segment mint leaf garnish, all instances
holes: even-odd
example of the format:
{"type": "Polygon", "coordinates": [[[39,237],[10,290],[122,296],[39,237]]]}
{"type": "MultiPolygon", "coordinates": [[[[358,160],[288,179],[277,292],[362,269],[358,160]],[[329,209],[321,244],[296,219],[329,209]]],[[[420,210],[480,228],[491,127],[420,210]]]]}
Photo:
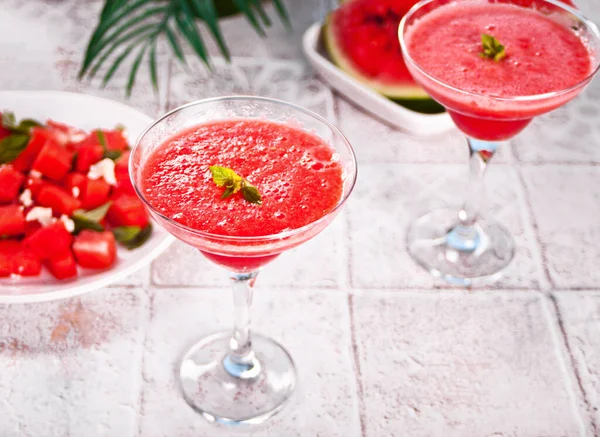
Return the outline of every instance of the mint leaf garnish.
{"type": "Polygon", "coordinates": [[[107,143],[105,135],[101,130],[97,130],[95,133],[99,142],[103,149],[103,159],[108,158],[114,161],[118,159],[122,154],[122,152],[115,150],[108,150],[107,143]]]}
{"type": "Polygon", "coordinates": [[[217,166],[211,166],[210,169],[212,173],[213,180],[217,186],[222,187],[234,187],[238,189],[234,192],[238,192],[241,187],[241,183],[244,179],[231,169],[225,167],[217,166]]]}
{"type": "Polygon", "coordinates": [[[106,215],[112,204],[112,201],[109,201],[104,204],[92,210],[86,211],[82,210],[78,210],[74,211],[74,215],[77,215],[88,219],[94,221],[99,222],[103,220],[106,215]]]}
{"type": "Polygon", "coordinates": [[[152,226],[150,223],[143,228],[136,226],[125,226],[114,228],[112,231],[117,241],[125,247],[130,250],[137,248],[144,244],[150,237],[152,233],[152,226]]]}
{"type": "Polygon", "coordinates": [[[505,50],[505,46],[500,43],[496,38],[490,35],[486,34],[482,34],[481,39],[483,50],[480,54],[481,58],[486,58],[493,59],[496,63],[503,59],[506,55],[505,50]]]}
{"type": "Polygon", "coordinates": [[[19,155],[27,146],[29,142],[31,129],[35,127],[43,126],[38,122],[31,119],[25,119],[17,124],[16,118],[12,112],[5,111],[1,113],[2,117],[2,122],[1,126],[11,132],[11,134],[0,141],[0,164],[3,164],[11,162],[16,159],[19,155]]]}
{"type": "Polygon", "coordinates": [[[14,133],[0,140],[0,164],[3,164],[11,162],[16,159],[19,155],[27,146],[29,142],[30,137],[26,134],[14,133]]]}
{"type": "Polygon", "coordinates": [[[257,188],[252,185],[245,179],[239,175],[232,169],[220,166],[209,166],[213,177],[213,182],[219,187],[225,187],[225,190],[221,196],[221,199],[226,199],[241,191],[242,197],[250,203],[261,205],[262,203],[262,198],[257,188]]]}
{"type": "Polygon", "coordinates": [[[72,220],[75,226],[74,234],[77,234],[83,230],[87,229],[95,231],[100,232],[104,231],[104,227],[100,223],[83,217],[76,214],[72,216],[72,220]]]}
{"type": "Polygon", "coordinates": [[[5,110],[2,114],[2,127],[9,130],[14,134],[21,134],[28,135],[33,127],[42,127],[43,125],[39,122],[35,120],[31,119],[24,119],[19,123],[17,125],[16,119],[14,113],[5,110]]]}
{"type": "Polygon", "coordinates": [[[103,154],[103,159],[106,158],[108,158],[114,161],[115,161],[122,156],[122,152],[121,152],[117,150],[105,150],[103,154]]]}
{"type": "Polygon", "coordinates": [[[96,136],[100,144],[104,149],[105,151],[107,148],[107,144],[106,139],[104,133],[100,130],[96,130],[98,131],[95,131],[96,136]]]}
{"type": "Polygon", "coordinates": [[[245,185],[241,190],[243,198],[247,201],[251,203],[260,204],[262,203],[261,195],[260,194],[256,187],[249,185],[245,185]]]}
{"type": "Polygon", "coordinates": [[[2,111],[2,127],[11,130],[15,127],[16,123],[16,119],[14,113],[8,111],[4,111],[3,113],[2,111]]]}
{"type": "Polygon", "coordinates": [[[101,232],[105,229],[100,222],[102,221],[108,212],[112,203],[111,201],[110,201],[92,210],[86,211],[81,209],[74,211],[73,216],[71,217],[75,225],[75,233],[79,233],[82,229],[88,229],[101,232]]]}

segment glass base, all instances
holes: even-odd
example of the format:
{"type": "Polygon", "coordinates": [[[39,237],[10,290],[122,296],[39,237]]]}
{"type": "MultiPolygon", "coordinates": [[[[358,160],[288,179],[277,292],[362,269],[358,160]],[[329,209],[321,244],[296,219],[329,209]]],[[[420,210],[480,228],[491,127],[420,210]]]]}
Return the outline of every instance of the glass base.
{"type": "Polygon", "coordinates": [[[251,425],[260,424],[281,410],[293,394],[296,383],[296,371],[291,357],[283,347],[271,339],[259,335],[253,334],[252,343],[255,356],[260,365],[259,371],[249,377],[234,377],[224,367],[229,347],[231,331],[212,335],[202,340],[191,348],[183,358],[180,369],[180,383],[185,398],[189,405],[210,421],[230,425],[247,424],[251,425]]]}
{"type": "Polygon", "coordinates": [[[454,285],[469,286],[495,281],[500,278],[502,272],[509,264],[514,256],[515,249],[513,240],[508,230],[498,224],[481,219],[473,229],[474,234],[467,239],[456,238],[458,233],[455,227],[457,223],[457,209],[441,209],[429,213],[416,220],[411,226],[407,235],[407,245],[408,251],[415,261],[434,275],[454,285]]]}

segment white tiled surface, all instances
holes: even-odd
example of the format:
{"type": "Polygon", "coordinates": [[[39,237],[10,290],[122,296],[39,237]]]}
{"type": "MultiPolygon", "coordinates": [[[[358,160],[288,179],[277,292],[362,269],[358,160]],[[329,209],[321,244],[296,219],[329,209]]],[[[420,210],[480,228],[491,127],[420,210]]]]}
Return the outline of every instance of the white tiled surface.
{"type": "Polygon", "coordinates": [[[363,382],[364,416],[366,435],[379,436],[405,435],[416,436],[475,436],[512,435],[521,437],[587,435],[580,413],[572,407],[581,403],[564,368],[567,361],[561,351],[554,321],[546,298],[538,293],[494,294],[471,295],[458,292],[408,292],[393,296],[365,293],[352,297],[358,355],[363,382]]]}
{"type": "MultiPolygon", "coordinates": [[[[290,35],[277,23],[264,40],[255,36],[246,21],[235,17],[222,23],[235,60],[230,66],[217,59],[213,76],[193,61],[187,71],[161,57],[161,93],[152,93],[144,65],[129,104],[155,116],[168,107],[202,97],[233,93],[251,93],[283,98],[315,110],[337,124],[353,143],[359,160],[359,183],[345,210],[322,235],[268,265],[259,279],[253,314],[256,328],[283,342],[295,356],[300,376],[300,390],[292,406],[268,425],[245,434],[268,437],[377,437],[400,436],[521,437],[588,437],[600,435],[600,341],[600,275],[598,271],[600,236],[600,130],[600,82],[596,81],[575,103],[541,118],[500,153],[490,171],[485,212],[503,221],[516,236],[517,256],[502,282],[486,290],[465,291],[435,283],[412,263],[403,246],[408,220],[433,206],[458,203],[466,174],[466,150],[459,132],[426,139],[411,136],[382,124],[334,93],[311,72],[300,56],[300,34],[334,2],[329,0],[289,1],[295,29],[290,35]]],[[[238,436],[246,433],[209,426],[186,406],[176,388],[172,368],[185,347],[204,334],[231,325],[231,300],[223,272],[178,242],[150,266],[112,286],[79,299],[36,305],[0,306],[0,437],[137,437],[238,436]]],[[[126,69],[103,91],[97,81],[80,83],[76,77],[83,48],[101,5],[97,0],[0,0],[0,89],[59,89],[84,92],[122,100],[126,69]]],[[[581,9],[600,20],[600,4],[595,0],[580,0],[581,9]]]]}
{"type": "MultiPolygon", "coordinates": [[[[282,292],[262,287],[256,294],[254,309],[255,330],[264,332],[286,345],[296,362],[300,385],[291,406],[286,413],[272,421],[267,428],[257,430],[248,434],[256,437],[274,435],[297,437],[317,435],[337,437],[360,437],[358,413],[358,394],[354,376],[348,304],[346,294],[323,291],[293,290],[284,292],[291,298],[282,298],[282,292]]],[[[143,390],[140,419],[140,435],[151,437],[163,437],[184,435],[231,436],[239,435],[239,431],[230,433],[226,428],[218,431],[187,406],[174,386],[173,369],[182,353],[203,333],[211,333],[228,326],[232,323],[229,307],[233,304],[230,294],[222,290],[197,291],[193,290],[164,289],[151,292],[151,321],[147,332],[143,371],[145,383],[143,390]]]]}
{"type": "Polygon", "coordinates": [[[584,391],[586,399],[590,406],[591,421],[597,434],[599,432],[597,423],[600,423],[600,338],[598,334],[598,324],[600,320],[600,293],[598,291],[587,293],[575,293],[561,292],[556,295],[557,306],[561,313],[563,329],[568,334],[569,347],[579,373],[580,383],[584,391]]]}

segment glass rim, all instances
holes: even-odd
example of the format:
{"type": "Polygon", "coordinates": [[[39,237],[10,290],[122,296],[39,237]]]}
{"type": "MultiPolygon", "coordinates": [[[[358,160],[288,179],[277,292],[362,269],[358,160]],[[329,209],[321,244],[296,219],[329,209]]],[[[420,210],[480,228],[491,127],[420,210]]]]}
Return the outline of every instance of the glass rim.
{"type": "Polygon", "coordinates": [[[238,95],[234,96],[222,96],[196,100],[180,106],[164,114],[149,125],[137,138],[131,151],[128,164],[129,168],[128,173],[136,194],[151,212],[178,229],[198,237],[213,240],[220,240],[233,243],[246,242],[271,242],[288,238],[307,232],[316,227],[341,209],[356,185],[358,170],[355,152],[345,135],[335,126],[323,117],[314,112],[295,104],[278,99],[247,95],[238,95]],[[237,236],[209,233],[182,224],[163,214],[151,205],[140,191],[134,174],[133,163],[135,152],[140,145],[143,138],[154,128],[172,115],[191,107],[217,102],[226,102],[229,101],[253,101],[273,104],[287,107],[310,116],[331,129],[335,136],[341,139],[350,153],[353,171],[351,175],[346,171],[345,176],[351,178],[348,188],[344,190],[340,199],[335,207],[320,218],[301,227],[288,230],[275,234],[256,236],[237,236]]]}
{"type": "MultiPolygon", "coordinates": [[[[564,89],[540,94],[535,94],[523,96],[499,96],[468,91],[460,89],[424,71],[412,57],[406,47],[406,43],[404,38],[406,23],[414,14],[425,6],[437,0],[421,0],[416,4],[405,14],[400,23],[398,30],[398,36],[404,57],[424,76],[435,83],[458,93],[468,96],[476,97],[491,98],[497,101],[508,102],[529,102],[548,99],[567,94],[580,88],[588,83],[600,69],[600,52],[592,59],[596,65],[587,76],[576,84],[564,89]]],[[[559,8],[573,15],[587,27],[595,37],[600,49],[600,32],[596,24],[587,18],[578,10],[558,0],[540,0],[559,8]]],[[[473,0],[450,0],[449,3],[454,2],[473,2],[473,0]]],[[[508,3],[518,6],[518,4],[508,3]]]]}

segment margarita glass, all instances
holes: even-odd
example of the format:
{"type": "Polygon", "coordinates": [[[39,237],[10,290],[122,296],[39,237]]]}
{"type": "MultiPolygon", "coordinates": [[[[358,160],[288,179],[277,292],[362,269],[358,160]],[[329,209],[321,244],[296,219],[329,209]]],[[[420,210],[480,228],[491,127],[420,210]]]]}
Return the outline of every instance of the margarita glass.
{"type": "Polygon", "coordinates": [[[399,29],[399,37],[407,67],[415,79],[435,100],[444,105],[458,128],[467,136],[470,156],[470,177],[466,201],[458,211],[449,208],[434,211],[419,218],[411,226],[407,235],[408,251],[418,264],[450,283],[467,286],[481,280],[495,280],[514,257],[515,247],[511,235],[502,225],[479,217],[479,207],[484,194],[483,177],[490,161],[502,143],[512,138],[527,126],[533,118],[562,106],[577,96],[591,80],[598,70],[600,58],[600,35],[596,26],[581,15],[579,11],[556,0],[423,0],[412,8],[402,20],[399,29]],[[490,45],[490,36],[495,37],[486,56],[484,37],[490,45]]]}
{"type": "MultiPolygon", "coordinates": [[[[154,218],[168,231],[182,241],[198,249],[210,260],[226,269],[232,283],[235,308],[235,326],[233,330],[210,335],[193,346],[184,356],[178,373],[183,394],[188,403],[210,421],[231,424],[259,424],[281,409],[290,398],[296,384],[296,373],[292,359],[286,350],[272,339],[259,335],[251,335],[249,310],[254,283],[260,269],[283,252],[299,245],[315,236],[333,220],[353,189],[357,172],[354,152],[345,137],[332,125],[320,116],[299,107],[281,101],[257,97],[224,97],[194,102],[176,109],[159,119],[140,136],[131,154],[130,175],[137,193],[147,206],[154,218]],[[263,147],[259,153],[246,153],[264,160],[265,166],[282,165],[289,150],[269,139],[262,142],[257,137],[273,138],[272,133],[282,131],[282,135],[276,135],[279,140],[291,140],[297,150],[298,142],[315,143],[338,172],[335,189],[339,193],[328,210],[319,212],[315,220],[300,227],[282,230],[274,234],[264,235],[252,228],[252,220],[244,218],[243,236],[204,232],[200,225],[188,226],[175,214],[166,215],[164,205],[181,203],[181,212],[194,223],[203,208],[208,208],[210,216],[217,210],[231,208],[232,223],[239,223],[243,214],[257,212],[251,208],[269,208],[275,202],[263,192],[263,205],[246,204],[241,196],[224,199],[214,194],[211,202],[197,202],[184,193],[177,194],[178,188],[193,191],[217,189],[204,175],[212,163],[202,163],[204,170],[185,166],[183,153],[170,158],[168,170],[158,188],[152,185],[158,173],[154,157],[164,152],[172,143],[196,148],[198,135],[185,134],[203,128],[205,135],[221,135],[220,140],[210,137],[205,143],[209,152],[214,149],[223,156],[224,144],[240,143],[243,148],[263,147]],[[185,187],[169,185],[172,180],[180,181],[185,187]],[[270,158],[269,153],[279,153],[279,159],[270,158]]],[[[297,168],[284,168],[285,184],[299,183],[293,176],[302,172],[297,168]]],[[[315,163],[305,171],[323,171],[323,164],[315,163]]],[[[302,196],[310,197],[310,187],[303,187],[302,196]]],[[[242,156],[239,166],[243,166],[246,156],[242,156]]],[[[285,211],[285,199],[281,204],[285,211]]]]}

